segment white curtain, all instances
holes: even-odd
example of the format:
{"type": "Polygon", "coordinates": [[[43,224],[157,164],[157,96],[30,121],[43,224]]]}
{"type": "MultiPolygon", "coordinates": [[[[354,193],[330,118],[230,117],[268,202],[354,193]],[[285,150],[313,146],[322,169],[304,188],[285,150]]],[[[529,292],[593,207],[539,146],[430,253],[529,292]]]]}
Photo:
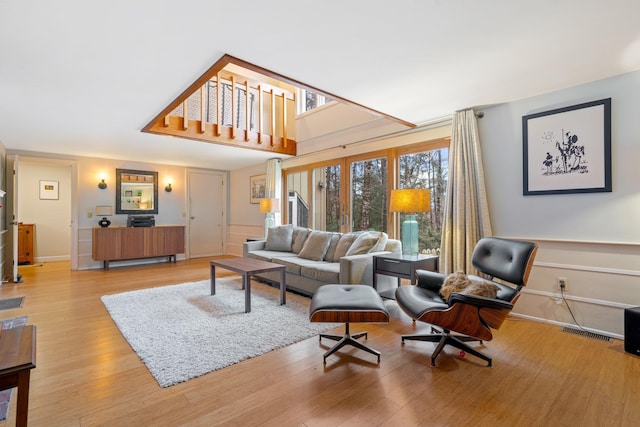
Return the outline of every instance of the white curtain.
{"type": "Polygon", "coordinates": [[[283,211],[282,186],[281,159],[277,158],[267,160],[266,173],[266,180],[265,197],[270,198],[276,198],[280,199],[280,212],[274,214],[275,224],[278,225],[282,224],[281,219],[281,212],[283,211]]]}
{"type": "Polygon", "coordinates": [[[449,154],[449,177],[441,246],[440,271],[446,275],[460,270],[472,275],[477,273],[471,264],[471,254],[479,238],[492,235],[485,185],[481,153],[475,112],[470,109],[455,113],[453,120],[451,144],[449,154]]]}

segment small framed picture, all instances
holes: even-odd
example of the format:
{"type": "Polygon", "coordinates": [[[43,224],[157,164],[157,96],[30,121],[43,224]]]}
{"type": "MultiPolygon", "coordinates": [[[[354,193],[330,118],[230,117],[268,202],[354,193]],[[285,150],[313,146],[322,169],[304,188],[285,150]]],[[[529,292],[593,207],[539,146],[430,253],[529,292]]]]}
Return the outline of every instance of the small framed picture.
{"type": "Polygon", "coordinates": [[[250,204],[260,204],[260,199],[265,198],[266,190],[266,176],[265,174],[250,176],[250,204]]]}
{"type": "Polygon", "coordinates": [[[59,200],[59,181],[39,180],[39,198],[42,200],[59,200]]]}

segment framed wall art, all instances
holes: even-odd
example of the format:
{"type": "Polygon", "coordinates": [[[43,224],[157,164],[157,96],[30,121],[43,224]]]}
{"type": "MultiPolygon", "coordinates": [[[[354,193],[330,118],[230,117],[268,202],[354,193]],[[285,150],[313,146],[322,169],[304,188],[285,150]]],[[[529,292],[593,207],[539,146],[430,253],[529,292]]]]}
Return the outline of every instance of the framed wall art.
{"type": "Polygon", "coordinates": [[[265,198],[266,190],[266,174],[250,176],[250,203],[255,204],[260,204],[260,199],[265,198]]]}
{"type": "Polygon", "coordinates": [[[40,200],[59,200],[59,181],[39,180],[39,196],[40,200]]]}
{"type": "Polygon", "coordinates": [[[523,195],[531,195],[612,192],[611,171],[611,98],[595,101],[523,116],[522,120],[523,132],[523,195]]]}

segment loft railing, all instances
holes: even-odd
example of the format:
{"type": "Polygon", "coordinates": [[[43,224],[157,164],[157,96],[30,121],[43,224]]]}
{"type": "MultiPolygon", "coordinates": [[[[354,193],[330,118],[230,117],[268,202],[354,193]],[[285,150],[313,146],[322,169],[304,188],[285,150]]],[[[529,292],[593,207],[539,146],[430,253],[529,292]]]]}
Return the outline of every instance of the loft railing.
{"type": "Polygon", "coordinates": [[[280,74],[225,54],[202,75],[146,125],[141,131],[158,134],[175,136],[196,140],[230,145],[289,155],[296,155],[295,121],[296,117],[296,89],[300,88],[318,95],[335,100],[412,128],[416,125],[337,96],[280,74]]]}
{"type": "Polygon", "coordinates": [[[251,78],[237,74],[237,70],[231,71],[218,68],[207,72],[142,130],[143,131],[247,148],[270,151],[277,153],[292,155],[296,154],[295,128],[296,106],[295,89],[291,90],[255,80],[258,75],[253,73],[251,78]]]}

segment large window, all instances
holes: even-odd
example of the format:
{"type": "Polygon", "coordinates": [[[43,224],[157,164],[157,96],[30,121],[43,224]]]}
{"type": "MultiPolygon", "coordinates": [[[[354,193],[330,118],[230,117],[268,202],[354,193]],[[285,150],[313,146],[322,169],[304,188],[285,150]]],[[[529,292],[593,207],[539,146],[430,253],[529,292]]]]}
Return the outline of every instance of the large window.
{"type": "Polygon", "coordinates": [[[387,212],[388,208],[387,195],[387,178],[388,174],[387,161],[387,157],[351,162],[350,166],[351,174],[351,198],[352,226],[353,231],[369,230],[382,231],[387,231],[387,212]]]}
{"type": "MultiPolygon", "coordinates": [[[[443,220],[443,212],[448,175],[448,148],[440,148],[432,150],[405,154],[398,157],[399,165],[398,169],[399,175],[398,188],[414,188],[429,189],[431,194],[431,204],[430,211],[425,213],[417,213],[416,217],[419,228],[419,251],[436,251],[440,248],[443,220]]],[[[404,219],[402,213],[400,221],[404,219]]]]}
{"type": "Polygon", "coordinates": [[[417,215],[420,230],[419,243],[420,252],[439,250],[443,219],[443,212],[448,175],[448,140],[438,140],[412,146],[393,149],[299,167],[284,171],[288,187],[286,191],[294,191],[303,196],[304,201],[309,204],[309,227],[319,230],[347,232],[365,230],[385,231],[392,237],[400,239],[400,225],[405,214],[395,215],[388,213],[389,193],[392,188],[428,188],[431,192],[431,205],[430,212],[417,215]]]}
{"type": "Polygon", "coordinates": [[[297,104],[298,114],[301,114],[307,111],[309,111],[321,106],[331,101],[331,99],[322,95],[303,89],[298,89],[298,100],[297,104]]]}

